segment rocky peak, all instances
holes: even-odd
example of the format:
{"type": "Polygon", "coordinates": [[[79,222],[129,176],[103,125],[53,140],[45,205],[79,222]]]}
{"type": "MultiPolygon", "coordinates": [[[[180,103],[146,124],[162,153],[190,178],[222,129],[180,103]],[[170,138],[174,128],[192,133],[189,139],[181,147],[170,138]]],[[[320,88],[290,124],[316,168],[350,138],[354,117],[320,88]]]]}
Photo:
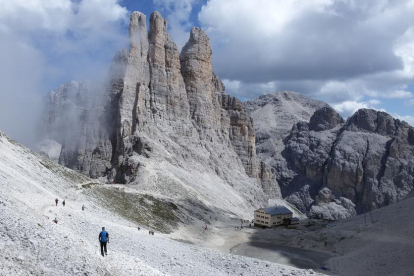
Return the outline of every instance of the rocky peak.
{"type": "Polygon", "coordinates": [[[253,100],[243,102],[248,113],[253,119],[256,137],[256,151],[259,159],[272,168],[273,171],[277,172],[278,181],[282,181],[286,178],[290,178],[291,173],[286,168],[286,161],[282,154],[285,148],[284,140],[291,134],[292,127],[301,121],[306,123],[298,126],[308,129],[307,123],[316,110],[328,105],[321,101],[310,99],[297,92],[285,91],[275,93],[261,96],[253,100]]]}
{"type": "Polygon", "coordinates": [[[212,140],[215,135],[211,133],[220,130],[227,129],[227,121],[222,119],[221,109],[221,105],[216,94],[216,87],[221,88],[217,80],[215,79],[212,67],[212,53],[209,42],[209,39],[203,30],[195,27],[191,31],[189,40],[183,48],[180,55],[181,71],[184,81],[190,105],[190,111],[191,117],[197,125],[197,129],[202,137],[212,140]]]}
{"type": "Polygon", "coordinates": [[[371,132],[376,133],[382,135],[391,136],[395,135],[398,128],[401,122],[395,119],[387,113],[371,109],[360,109],[348,120],[346,125],[346,129],[352,131],[360,131],[371,132]]]}
{"type": "Polygon", "coordinates": [[[167,21],[162,17],[160,13],[156,12],[152,12],[150,19],[150,23],[149,40],[150,45],[148,58],[150,63],[155,64],[159,66],[165,66],[165,46],[167,35],[167,21]]]}
{"type": "MultiPolygon", "coordinates": [[[[182,50],[180,56],[181,67],[181,71],[187,86],[191,86],[191,89],[199,83],[203,83],[209,91],[211,88],[207,86],[212,86],[214,77],[212,66],[212,51],[209,43],[209,39],[203,30],[199,28],[195,27],[191,31],[189,41],[185,45],[182,50]],[[210,80],[212,81],[205,81],[210,80]]],[[[209,97],[211,98],[215,96],[210,93],[209,97]]]]}
{"type": "Polygon", "coordinates": [[[388,113],[367,109],[358,110],[341,128],[335,127],[341,124],[342,120],[334,111],[326,107],[315,112],[310,121],[308,130],[305,123],[297,123],[292,129],[291,135],[285,140],[286,148],[283,154],[287,161],[287,165],[283,171],[293,170],[293,176],[280,182],[282,190],[289,199],[299,207],[311,208],[309,213],[323,218],[328,213],[335,218],[343,218],[347,211],[351,215],[355,215],[355,211],[361,213],[399,201],[414,189],[414,173],[412,166],[414,149],[410,141],[410,133],[414,130],[409,125],[393,118],[388,113]],[[340,198],[333,203],[324,202],[321,198],[328,190],[320,188],[326,187],[340,198]],[[316,202],[314,206],[309,205],[309,197],[314,198],[316,202]],[[308,187],[305,194],[301,189],[304,185],[308,187]]]}
{"type": "Polygon", "coordinates": [[[309,129],[315,131],[322,131],[331,129],[344,122],[343,118],[332,108],[329,106],[325,106],[315,111],[315,112],[310,119],[309,125],[309,129]]]}
{"type": "Polygon", "coordinates": [[[143,13],[135,11],[131,14],[130,19],[129,31],[130,43],[131,52],[136,52],[140,54],[140,56],[144,56],[148,50],[148,40],[146,22],[146,17],[143,13]]]}
{"type": "MultiPolygon", "coordinates": [[[[167,21],[156,11],[150,17],[149,33],[147,33],[145,14],[134,12],[131,16],[129,31],[131,40],[129,50],[123,50],[114,57],[111,69],[112,73],[109,88],[105,91],[109,96],[104,98],[105,103],[96,110],[94,116],[88,116],[89,110],[84,110],[84,114],[76,114],[84,119],[82,126],[83,134],[71,137],[72,146],[63,145],[59,162],[93,177],[105,177],[112,183],[136,184],[141,190],[155,191],[169,197],[176,197],[181,200],[194,199],[200,200],[199,206],[213,206],[236,213],[258,203],[263,204],[266,199],[280,196],[277,183],[264,165],[259,168],[255,148],[255,134],[252,120],[241,103],[237,98],[226,95],[224,85],[213,72],[211,61],[212,53],[207,35],[200,28],[194,28],[186,45],[180,55],[176,45],[167,33],[167,21]]],[[[58,103],[53,109],[59,112],[61,108],[58,103]]]]}
{"type": "MultiPolygon", "coordinates": [[[[180,60],[183,62],[190,60],[197,60],[205,62],[211,68],[211,62],[212,52],[209,41],[208,37],[203,30],[197,27],[191,29],[189,41],[185,45],[180,56],[180,60]]],[[[209,72],[212,73],[212,70],[209,72]]]]}

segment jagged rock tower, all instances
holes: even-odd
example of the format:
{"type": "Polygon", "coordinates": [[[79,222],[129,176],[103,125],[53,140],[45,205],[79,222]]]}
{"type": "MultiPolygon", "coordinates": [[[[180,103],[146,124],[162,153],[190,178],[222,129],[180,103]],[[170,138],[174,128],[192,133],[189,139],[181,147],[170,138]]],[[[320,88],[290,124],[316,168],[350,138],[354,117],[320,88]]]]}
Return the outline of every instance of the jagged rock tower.
{"type": "MultiPolygon", "coordinates": [[[[280,196],[280,190],[273,174],[265,165],[257,161],[255,146],[255,134],[252,120],[246,112],[244,106],[237,98],[227,95],[223,84],[213,72],[211,60],[212,54],[208,38],[202,29],[192,28],[189,40],[180,53],[167,32],[167,21],[157,12],[151,13],[149,34],[147,33],[146,16],[138,11],[131,14],[129,32],[131,49],[118,52],[114,58],[110,72],[109,88],[99,98],[106,99],[101,107],[89,108],[95,111],[93,116],[87,113],[80,126],[94,126],[95,132],[76,130],[71,143],[66,139],[59,139],[62,146],[59,162],[93,177],[105,176],[116,183],[127,183],[136,184],[139,189],[155,192],[174,198],[196,198],[208,205],[213,203],[220,208],[230,210],[245,210],[264,203],[266,199],[280,196]],[[93,141],[85,144],[80,141],[93,141]]],[[[48,112],[48,129],[44,132],[53,134],[56,127],[62,128],[60,120],[54,120],[52,115],[48,112]]],[[[49,135],[49,139],[58,140],[57,136],[49,135]]],[[[60,107],[48,108],[55,111],[60,107]]]]}

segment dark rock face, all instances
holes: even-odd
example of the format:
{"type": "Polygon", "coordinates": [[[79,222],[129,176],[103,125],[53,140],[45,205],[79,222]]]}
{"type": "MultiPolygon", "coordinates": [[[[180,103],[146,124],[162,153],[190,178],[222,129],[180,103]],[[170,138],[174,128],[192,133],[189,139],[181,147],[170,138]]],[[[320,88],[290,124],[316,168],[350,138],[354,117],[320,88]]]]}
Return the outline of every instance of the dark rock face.
{"type": "MultiPolygon", "coordinates": [[[[373,110],[362,109],[358,111],[344,123],[332,109],[324,108],[315,112],[309,123],[300,122],[293,126],[290,136],[285,140],[286,148],[282,153],[288,162],[288,169],[293,171],[293,177],[285,182],[280,182],[283,195],[304,211],[310,210],[313,204],[318,206],[319,202],[312,202],[311,199],[317,199],[317,193],[323,187],[329,188],[333,195],[351,200],[355,205],[355,210],[359,213],[366,212],[374,208],[379,208],[403,199],[414,187],[414,148],[410,143],[410,132],[414,129],[404,122],[394,119],[386,113],[373,110]],[[305,195],[303,189],[307,185],[305,195]]],[[[340,215],[333,215],[332,205],[330,209],[333,218],[346,217],[342,210],[340,215]]],[[[328,211],[329,208],[321,209],[317,213],[314,208],[312,214],[328,211]]]]}
{"type": "Polygon", "coordinates": [[[413,128],[406,123],[393,118],[385,112],[363,109],[356,112],[347,122],[342,131],[338,136],[325,168],[325,186],[329,187],[334,193],[342,195],[352,200],[356,204],[358,212],[364,212],[374,208],[378,208],[402,200],[414,187],[414,148],[410,143],[409,133],[413,128]]]}
{"type": "Polygon", "coordinates": [[[359,110],[345,122],[331,107],[324,103],[312,100],[292,92],[283,92],[270,95],[266,95],[245,103],[246,108],[255,121],[257,156],[274,171],[283,197],[303,212],[315,217],[334,219],[343,218],[384,206],[403,199],[414,189],[414,155],[413,138],[414,128],[405,123],[393,118],[387,113],[366,109],[359,110]],[[331,194],[330,200],[320,200],[323,196],[322,192],[331,194]]]}
{"type": "MultiPolygon", "coordinates": [[[[285,138],[290,135],[293,125],[301,121],[308,121],[314,112],[318,109],[328,105],[324,102],[308,99],[299,93],[293,92],[280,92],[275,94],[263,95],[258,98],[244,103],[249,115],[253,118],[256,136],[256,152],[258,157],[261,161],[262,166],[261,174],[265,176],[269,179],[276,179],[280,186],[283,197],[289,196],[293,190],[300,190],[302,194],[295,194],[296,198],[290,197],[291,202],[295,202],[296,206],[304,205],[300,210],[306,210],[305,206],[309,206],[313,202],[313,198],[317,191],[308,190],[314,187],[313,183],[308,183],[310,179],[304,180],[300,175],[289,169],[287,159],[282,154],[285,148],[285,138]]],[[[275,189],[273,182],[263,184],[264,189],[270,191],[275,189]]]]}
{"type": "Polygon", "coordinates": [[[259,166],[257,158],[255,158],[256,154],[255,143],[255,135],[252,118],[246,112],[243,104],[236,98],[229,95],[222,94],[219,98],[222,107],[227,113],[230,120],[229,137],[234,148],[240,157],[247,174],[253,177],[258,177],[263,178],[259,176],[259,166]]]}
{"type": "MultiPolygon", "coordinates": [[[[211,63],[212,53],[207,35],[201,29],[193,28],[189,40],[180,54],[176,46],[167,32],[167,22],[157,11],[151,15],[149,33],[147,31],[145,14],[134,12],[131,16],[129,31],[130,39],[130,49],[121,51],[114,57],[108,83],[99,97],[104,100],[92,105],[98,110],[92,118],[89,110],[85,111],[85,116],[75,111],[76,123],[80,122],[87,131],[81,135],[75,135],[70,139],[76,144],[87,144],[82,147],[69,147],[58,137],[49,134],[57,131],[63,124],[57,123],[47,129],[48,137],[64,144],[59,162],[93,177],[106,176],[110,182],[139,184],[146,189],[155,189],[169,195],[176,194],[201,193],[201,198],[208,198],[212,195],[197,186],[194,191],[189,192],[187,187],[194,187],[194,179],[200,178],[197,184],[215,182],[226,183],[235,194],[228,194],[234,198],[244,198],[238,204],[244,207],[259,204],[268,198],[281,196],[275,177],[269,176],[270,169],[257,160],[255,145],[255,133],[253,123],[244,106],[237,98],[227,95],[223,84],[213,71],[211,63]],[[91,165],[86,169],[79,169],[79,160],[85,160],[91,165]],[[170,173],[156,171],[162,167],[167,168],[170,173]],[[184,176],[193,174],[193,178],[184,176]],[[83,136],[86,142],[81,142],[83,136]]],[[[54,116],[67,120],[67,112],[61,112],[62,103],[49,102],[48,109],[56,111],[54,116]]],[[[46,117],[53,113],[46,111],[46,117]]],[[[220,199],[216,196],[211,202],[220,199]]]]}
{"type": "Polygon", "coordinates": [[[328,106],[322,108],[315,111],[315,112],[310,119],[309,125],[309,129],[315,131],[322,131],[331,129],[340,124],[344,122],[343,118],[332,108],[328,106]]]}

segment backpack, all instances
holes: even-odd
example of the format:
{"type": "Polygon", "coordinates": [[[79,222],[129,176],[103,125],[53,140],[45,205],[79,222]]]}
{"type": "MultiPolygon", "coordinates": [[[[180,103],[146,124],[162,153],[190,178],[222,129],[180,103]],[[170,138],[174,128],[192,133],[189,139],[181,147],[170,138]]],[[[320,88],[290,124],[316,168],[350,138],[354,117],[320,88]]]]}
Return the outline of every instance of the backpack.
{"type": "Polygon", "coordinates": [[[101,242],[107,242],[108,238],[108,233],[106,231],[102,231],[100,234],[101,240],[101,242]]]}

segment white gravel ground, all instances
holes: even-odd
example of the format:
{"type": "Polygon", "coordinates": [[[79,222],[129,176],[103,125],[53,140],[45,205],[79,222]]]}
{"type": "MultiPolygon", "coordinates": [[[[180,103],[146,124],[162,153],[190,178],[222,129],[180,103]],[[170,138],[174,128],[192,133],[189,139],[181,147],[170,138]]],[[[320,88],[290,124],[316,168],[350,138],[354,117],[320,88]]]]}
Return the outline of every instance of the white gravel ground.
{"type": "Polygon", "coordinates": [[[168,236],[156,233],[151,237],[146,229],[137,230],[136,225],[97,205],[82,192],[79,183],[87,183],[89,179],[41,158],[29,150],[15,143],[0,132],[0,275],[212,275],[316,275],[314,271],[297,269],[287,266],[224,253],[172,240],[168,236]],[[110,235],[107,257],[100,257],[98,235],[102,226],[106,227],[110,235]],[[59,206],[54,206],[54,198],[60,198],[59,206]],[[62,207],[61,200],[66,197],[66,206],[62,207]],[[85,211],[81,210],[82,204],[87,207],[85,211]],[[51,222],[54,218],[58,218],[58,223],[51,222]]]}

